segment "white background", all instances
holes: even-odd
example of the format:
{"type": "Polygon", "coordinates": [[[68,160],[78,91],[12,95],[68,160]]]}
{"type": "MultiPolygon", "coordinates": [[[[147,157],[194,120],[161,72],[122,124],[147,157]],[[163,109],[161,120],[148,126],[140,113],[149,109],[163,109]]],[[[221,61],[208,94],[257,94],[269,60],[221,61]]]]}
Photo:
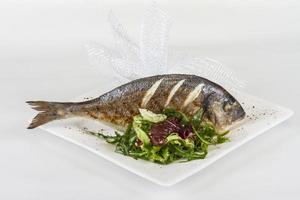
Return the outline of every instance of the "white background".
{"type": "Polygon", "coordinates": [[[299,159],[300,145],[299,111],[300,59],[300,1],[284,0],[254,0],[250,1],[226,0],[185,0],[159,1],[159,5],[173,17],[173,25],[171,31],[170,48],[175,51],[184,51],[197,56],[207,56],[221,61],[237,71],[239,77],[247,82],[247,92],[290,108],[295,111],[295,115],[287,121],[245,145],[201,172],[174,186],[167,188],[153,184],[91,153],[41,130],[26,130],[27,122],[33,114],[25,103],[26,100],[39,99],[66,101],[96,87],[105,74],[89,65],[83,45],[88,41],[97,41],[104,44],[110,44],[112,40],[106,14],[112,9],[125,25],[131,35],[137,38],[145,1],[137,0],[85,0],[49,1],[27,0],[2,0],[0,4],[0,88],[1,92],[0,125],[0,199],[145,199],[273,199],[300,199],[300,163],[299,159]]]}

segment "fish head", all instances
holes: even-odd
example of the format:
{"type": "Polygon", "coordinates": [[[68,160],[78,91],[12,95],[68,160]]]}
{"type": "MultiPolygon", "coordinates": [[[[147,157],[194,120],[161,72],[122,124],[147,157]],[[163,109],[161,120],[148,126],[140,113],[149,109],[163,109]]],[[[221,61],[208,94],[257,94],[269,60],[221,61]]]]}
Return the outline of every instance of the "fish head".
{"type": "Polygon", "coordinates": [[[207,112],[208,112],[208,116],[211,122],[215,124],[218,128],[222,129],[232,124],[237,121],[242,120],[245,116],[245,112],[243,108],[237,100],[232,96],[229,93],[225,95],[223,94],[215,94],[211,95],[208,101],[207,112]]]}

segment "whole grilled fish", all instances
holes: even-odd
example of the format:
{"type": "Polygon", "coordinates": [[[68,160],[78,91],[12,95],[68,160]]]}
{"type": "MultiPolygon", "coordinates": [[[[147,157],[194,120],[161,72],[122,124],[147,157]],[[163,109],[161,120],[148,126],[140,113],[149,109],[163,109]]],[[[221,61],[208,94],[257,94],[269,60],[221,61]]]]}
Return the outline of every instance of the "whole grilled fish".
{"type": "Polygon", "coordinates": [[[165,75],[160,75],[138,79],[118,87],[92,100],[81,102],[58,102],[36,101],[27,101],[36,111],[41,111],[32,121],[28,128],[32,129],[51,121],[61,119],[78,116],[91,118],[112,123],[124,127],[130,123],[133,117],[139,113],[139,108],[144,108],[150,110],[155,113],[161,113],[164,108],[172,108],[183,112],[189,116],[193,115],[199,108],[204,108],[204,118],[212,122],[218,129],[223,129],[237,121],[244,118],[245,112],[241,105],[235,98],[219,85],[199,76],[179,74],[169,74],[165,75]]]}

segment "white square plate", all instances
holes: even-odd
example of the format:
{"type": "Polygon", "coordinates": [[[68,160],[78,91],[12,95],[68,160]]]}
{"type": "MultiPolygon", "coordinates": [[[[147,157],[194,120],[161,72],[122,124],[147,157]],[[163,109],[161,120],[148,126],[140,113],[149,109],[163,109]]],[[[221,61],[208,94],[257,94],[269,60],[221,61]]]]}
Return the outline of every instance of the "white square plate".
{"type": "MultiPolygon", "coordinates": [[[[96,121],[80,118],[76,118],[53,122],[43,126],[41,128],[55,135],[80,146],[116,164],[142,177],[161,185],[168,186],[172,185],[186,178],[203,169],[235,149],[271,128],[286,120],[294,113],[288,109],[268,102],[244,93],[238,93],[237,98],[242,104],[246,111],[247,115],[246,119],[231,129],[230,137],[232,141],[211,148],[206,158],[202,160],[197,160],[189,162],[179,163],[174,163],[167,165],[161,165],[141,160],[137,160],[114,152],[115,146],[109,144],[102,140],[90,135],[84,134],[79,130],[85,127],[89,129],[96,130],[103,129],[109,133],[114,133],[114,130],[106,125],[96,121]]],[[[94,91],[74,100],[84,100],[84,97],[96,97],[103,92],[94,91]]]]}

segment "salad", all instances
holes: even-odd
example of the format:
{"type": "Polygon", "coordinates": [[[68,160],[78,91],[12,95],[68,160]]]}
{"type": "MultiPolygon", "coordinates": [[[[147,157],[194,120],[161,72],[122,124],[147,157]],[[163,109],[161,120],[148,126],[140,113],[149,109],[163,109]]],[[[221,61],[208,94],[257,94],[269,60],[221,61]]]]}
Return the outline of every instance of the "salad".
{"type": "Polygon", "coordinates": [[[212,123],[202,120],[203,110],[199,109],[192,117],[188,117],[184,113],[168,108],[161,113],[157,114],[145,109],[139,109],[139,115],[133,117],[133,121],[127,128],[124,134],[122,134],[116,131],[114,136],[110,136],[100,132],[85,131],[89,134],[102,138],[107,142],[115,146],[115,151],[126,156],[129,156],[135,159],[141,159],[161,164],[168,164],[177,161],[184,162],[199,159],[204,159],[208,152],[208,147],[211,145],[217,145],[229,141],[228,137],[225,136],[230,132],[228,131],[221,133],[216,130],[212,123]]]}

